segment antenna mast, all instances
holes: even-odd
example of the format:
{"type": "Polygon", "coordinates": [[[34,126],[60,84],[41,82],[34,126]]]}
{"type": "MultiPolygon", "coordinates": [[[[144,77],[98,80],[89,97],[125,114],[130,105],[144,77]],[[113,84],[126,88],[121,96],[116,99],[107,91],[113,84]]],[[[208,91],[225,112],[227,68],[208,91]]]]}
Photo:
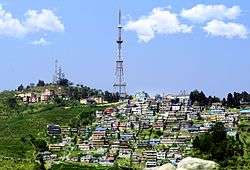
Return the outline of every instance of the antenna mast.
{"type": "Polygon", "coordinates": [[[122,27],[121,19],[122,15],[121,14],[121,10],[119,10],[119,16],[118,33],[118,38],[116,42],[117,42],[118,46],[118,54],[116,62],[116,74],[115,72],[116,77],[116,81],[113,85],[116,91],[122,99],[126,97],[126,84],[124,79],[124,75],[123,58],[121,53],[122,51],[122,42],[123,44],[122,35],[122,31],[123,25],[122,27]]]}
{"type": "Polygon", "coordinates": [[[53,83],[56,84],[58,80],[58,61],[56,58],[55,62],[55,66],[54,70],[55,68],[53,78],[53,83]]]}
{"type": "Polygon", "coordinates": [[[55,63],[55,71],[53,77],[53,82],[54,84],[58,84],[59,81],[65,78],[65,75],[63,71],[62,66],[58,64],[58,60],[56,58],[55,63]]]}

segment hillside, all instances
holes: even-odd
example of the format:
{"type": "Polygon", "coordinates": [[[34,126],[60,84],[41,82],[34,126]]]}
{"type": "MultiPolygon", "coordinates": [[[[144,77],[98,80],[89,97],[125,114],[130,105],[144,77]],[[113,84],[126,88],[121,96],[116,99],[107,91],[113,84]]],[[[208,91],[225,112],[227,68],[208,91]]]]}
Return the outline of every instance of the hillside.
{"type": "MultiPolygon", "coordinates": [[[[47,124],[54,123],[62,125],[68,125],[71,119],[77,117],[81,113],[92,111],[100,108],[96,107],[86,106],[64,107],[58,107],[55,105],[37,105],[37,111],[30,113],[20,114],[15,116],[11,116],[5,119],[0,119],[0,153],[1,157],[8,157],[17,159],[17,158],[34,161],[34,149],[32,145],[28,142],[21,141],[26,138],[30,135],[34,136],[36,138],[44,139],[46,136],[46,128],[47,124]]],[[[0,159],[0,164],[5,164],[6,162],[0,159]]]]}
{"type": "MultiPolygon", "coordinates": [[[[61,87],[52,85],[48,85],[48,86],[28,88],[29,89],[23,89],[22,92],[18,91],[5,91],[0,94],[0,165],[1,165],[0,169],[37,169],[37,164],[35,160],[36,155],[35,148],[30,141],[30,137],[34,137],[36,139],[42,140],[46,139],[46,131],[47,125],[52,123],[59,124],[63,126],[67,126],[71,123],[73,119],[78,119],[80,114],[82,119],[86,118],[89,113],[93,113],[97,110],[104,108],[102,107],[86,105],[80,105],[79,101],[73,103],[74,99],[63,103],[58,103],[52,99],[49,103],[39,102],[30,104],[24,103],[18,98],[16,96],[21,93],[42,93],[45,89],[54,90],[56,94],[59,94],[59,89],[61,94],[65,96],[71,95],[67,92],[72,91],[72,87],[61,87]]],[[[94,93],[94,90],[86,87],[74,87],[73,89],[80,91],[79,94],[84,91],[85,92],[94,93]],[[85,91],[78,90],[85,88],[85,91]]]]}

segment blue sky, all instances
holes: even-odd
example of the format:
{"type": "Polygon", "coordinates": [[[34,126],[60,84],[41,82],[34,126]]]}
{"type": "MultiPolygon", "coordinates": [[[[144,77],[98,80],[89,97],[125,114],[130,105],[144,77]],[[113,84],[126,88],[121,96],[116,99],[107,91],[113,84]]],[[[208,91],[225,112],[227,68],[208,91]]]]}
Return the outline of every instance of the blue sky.
{"type": "Polygon", "coordinates": [[[63,66],[67,78],[76,83],[82,83],[89,86],[102,89],[113,90],[112,85],[115,79],[114,74],[116,51],[116,45],[115,41],[117,33],[116,29],[118,9],[122,8],[123,20],[126,30],[123,34],[125,41],[123,51],[126,66],[125,70],[128,92],[132,93],[143,90],[153,93],[170,93],[185,90],[201,89],[210,95],[224,96],[228,92],[245,90],[250,91],[250,63],[249,52],[250,42],[249,38],[250,24],[250,2],[243,0],[191,0],[187,1],[179,0],[148,0],[140,1],[128,0],[124,1],[112,0],[102,1],[94,0],[88,1],[76,0],[72,1],[52,0],[28,0],[24,1],[8,0],[0,0],[1,7],[0,12],[0,39],[1,53],[0,72],[0,90],[16,88],[20,83],[27,84],[42,79],[49,83],[52,79],[54,60],[58,59],[63,66]]]}

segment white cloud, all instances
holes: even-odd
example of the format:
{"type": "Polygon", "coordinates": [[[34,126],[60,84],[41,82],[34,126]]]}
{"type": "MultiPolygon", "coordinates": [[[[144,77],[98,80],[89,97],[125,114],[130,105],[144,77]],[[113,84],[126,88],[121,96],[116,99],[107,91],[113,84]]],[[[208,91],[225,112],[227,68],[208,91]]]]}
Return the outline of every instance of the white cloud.
{"type": "Polygon", "coordinates": [[[247,28],[244,25],[236,23],[231,23],[233,22],[226,23],[222,21],[217,20],[213,20],[209,22],[203,28],[203,30],[209,34],[209,35],[225,37],[226,38],[232,38],[236,37],[244,39],[247,38],[248,34],[247,28]]]}
{"type": "Polygon", "coordinates": [[[204,22],[215,19],[221,20],[228,19],[232,20],[237,18],[241,13],[241,10],[239,6],[233,6],[230,8],[229,8],[224,5],[209,5],[199,4],[190,9],[183,9],[180,15],[184,18],[186,18],[192,21],[197,22],[204,22]]]}
{"type": "Polygon", "coordinates": [[[42,37],[43,38],[38,39],[40,40],[36,40],[30,43],[33,45],[42,46],[50,45],[52,43],[48,41],[42,37]]]}
{"type": "Polygon", "coordinates": [[[140,19],[134,21],[130,20],[125,27],[126,30],[134,31],[137,33],[139,40],[140,41],[144,42],[148,42],[155,37],[155,34],[163,34],[168,35],[166,34],[184,33],[188,33],[192,32],[192,27],[184,24],[181,24],[176,15],[176,14],[172,13],[166,9],[162,8],[154,8],[150,14],[149,16],[145,16],[140,18],[140,19]]]}
{"type": "Polygon", "coordinates": [[[64,31],[64,26],[57,16],[55,15],[53,11],[46,9],[42,9],[41,11],[31,10],[27,11],[25,15],[26,16],[26,20],[25,23],[24,23],[28,30],[33,31],[47,31],[56,32],[60,32],[64,31]]]}
{"type": "Polygon", "coordinates": [[[26,35],[26,29],[20,21],[12,16],[12,14],[4,10],[1,4],[0,5],[0,36],[10,36],[19,37],[24,35],[25,33],[26,35]]]}
{"type": "Polygon", "coordinates": [[[63,32],[64,30],[64,26],[60,19],[55,15],[53,11],[47,9],[43,9],[40,11],[30,10],[26,12],[24,21],[14,17],[13,16],[12,14],[4,9],[0,3],[0,36],[15,37],[22,37],[28,34],[36,32],[63,32]]]}

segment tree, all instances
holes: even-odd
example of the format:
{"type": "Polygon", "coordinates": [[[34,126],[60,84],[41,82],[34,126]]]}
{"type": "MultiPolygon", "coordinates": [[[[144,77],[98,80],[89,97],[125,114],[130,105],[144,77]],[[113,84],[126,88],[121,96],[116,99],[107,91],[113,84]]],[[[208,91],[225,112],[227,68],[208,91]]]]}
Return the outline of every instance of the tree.
{"type": "Polygon", "coordinates": [[[78,118],[76,117],[75,117],[71,119],[69,125],[69,126],[73,128],[77,128],[80,127],[80,122],[78,118]]]}
{"type": "Polygon", "coordinates": [[[37,84],[37,86],[43,86],[41,87],[45,86],[45,82],[43,80],[39,80],[37,84]]]}
{"type": "Polygon", "coordinates": [[[233,96],[230,92],[227,97],[227,106],[230,107],[234,107],[235,105],[235,101],[233,96]]]}
{"type": "Polygon", "coordinates": [[[223,98],[222,103],[223,106],[227,106],[227,102],[225,98],[223,98]]]}
{"type": "Polygon", "coordinates": [[[117,93],[111,93],[107,91],[105,91],[104,94],[104,100],[108,101],[109,102],[118,102],[119,100],[119,94],[117,93]]]}
{"type": "Polygon", "coordinates": [[[67,87],[72,84],[70,82],[69,80],[64,78],[65,79],[61,79],[58,81],[58,85],[67,87]]]}
{"type": "Polygon", "coordinates": [[[199,148],[200,146],[200,140],[198,136],[197,135],[193,141],[193,147],[195,148],[199,148]]]}
{"type": "Polygon", "coordinates": [[[208,133],[201,135],[199,138],[200,143],[198,144],[199,148],[202,152],[209,153],[211,148],[213,144],[212,143],[212,138],[210,134],[208,133]]]}
{"type": "Polygon", "coordinates": [[[26,87],[27,90],[31,89],[31,87],[32,86],[28,85],[26,87]]]}
{"type": "Polygon", "coordinates": [[[249,102],[250,100],[250,95],[245,91],[241,93],[242,101],[245,102],[249,102]]]}
{"type": "Polygon", "coordinates": [[[218,122],[211,128],[211,132],[212,138],[214,143],[219,143],[224,140],[226,139],[226,131],[223,123],[222,122],[218,122]]]}
{"type": "Polygon", "coordinates": [[[190,98],[192,106],[196,101],[198,104],[198,105],[203,106],[207,106],[208,104],[208,100],[206,96],[203,92],[204,91],[199,92],[198,90],[195,90],[190,93],[190,98]]]}
{"type": "Polygon", "coordinates": [[[235,108],[236,107],[240,106],[240,102],[242,98],[242,95],[240,93],[234,92],[235,108]]]}
{"type": "Polygon", "coordinates": [[[63,98],[58,97],[57,95],[54,99],[54,101],[57,105],[61,106],[65,106],[66,104],[64,100],[63,99],[63,98]]]}
{"type": "Polygon", "coordinates": [[[14,109],[17,107],[17,101],[16,97],[12,97],[7,99],[7,103],[6,103],[9,108],[14,109]]]}
{"type": "Polygon", "coordinates": [[[24,86],[21,84],[22,85],[18,86],[17,90],[19,91],[23,91],[24,90],[24,86]]]}
{"type": "Polygon", "coordinates": [[[211,129],[209,132],[202,134],[198,136],[193,140],[193,144],[194,148],[200,150],[202,155],[204,154],[209,156],[209,159],[214,160],[221,163],[224,163],[231,159],[236,155],[243,155],[243,148],[242,144],[239,139],[240,138],[236,139],[227,137],[226,132],[226,130],[223,123],[219,122],[217,122],[211,129]]]}

